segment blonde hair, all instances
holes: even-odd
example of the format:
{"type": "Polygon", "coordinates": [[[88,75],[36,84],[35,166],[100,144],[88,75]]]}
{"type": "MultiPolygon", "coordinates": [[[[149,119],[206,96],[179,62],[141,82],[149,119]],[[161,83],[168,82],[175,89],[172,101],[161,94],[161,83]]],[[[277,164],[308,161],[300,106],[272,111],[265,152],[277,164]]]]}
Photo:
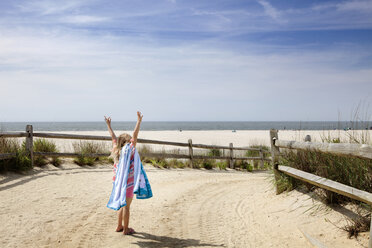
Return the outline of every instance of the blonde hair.
{"type": "Polygon", "coordinates": [[[119,160],[121,148],[131,141],[132,138],[131,135],[127,134],[128,133],[123,133],[117,138],[116,143],[116,147],[115,145],[112,151],[111,156],[114,160],[116,163],[119,160]]]}

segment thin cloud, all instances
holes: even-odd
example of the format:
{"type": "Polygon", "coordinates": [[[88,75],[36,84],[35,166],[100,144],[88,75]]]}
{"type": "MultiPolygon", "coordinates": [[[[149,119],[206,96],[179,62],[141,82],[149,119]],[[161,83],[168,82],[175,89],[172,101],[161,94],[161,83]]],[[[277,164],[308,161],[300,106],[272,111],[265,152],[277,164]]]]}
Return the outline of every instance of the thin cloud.
{"type": "Polygon", "coordinates": [[[22,11],[25,12],[33,12],[38,13],[42,15],[46,15],[59,14],[65,12],[69,10],[75,9],[85,4],[87,4],[87,1],[81,1],[83,0],[78,1],[64,0],[65,1],[43,0],[34,1],[30,0],[16,6],[22,11]]]}
{"type": "Polygon", "coordinates": [[[285,20],[281,19],[281,15],[280,11],[275,8],[267,1],[263,0],[259,0],[258,3],[264,8],[265,14],[272,18],[273,19],[277,21],[283,22],[285,20]]]}
{"type": "Polygon", "coordinates": [[[81,15],[76,15],[74,16],[66,16],[60,19],[61,22],[73,24],[87,24],[94,23],[105,22],[110,20],[110,18],[106,17],[97,16],[81,15]]]}
{"type": "Polygon", "coordinates": [[[208,11],[194,10],[193,13],[194,15],[205,16],[203,15],[208,16],[213,16],[218,18],[222,20],[227,22],[231,22],[232,20],[228,18],[223,14],[225,13],[213,11],[208,11]]]}
{"type": "Polygon", "coordinates": [[[370,0],[356,0],[352,1],[344,2],[337,4],[337,9],[343,11],[350,11],[367,12],[371,12],[372,10],[372,1],[370,0]]]}

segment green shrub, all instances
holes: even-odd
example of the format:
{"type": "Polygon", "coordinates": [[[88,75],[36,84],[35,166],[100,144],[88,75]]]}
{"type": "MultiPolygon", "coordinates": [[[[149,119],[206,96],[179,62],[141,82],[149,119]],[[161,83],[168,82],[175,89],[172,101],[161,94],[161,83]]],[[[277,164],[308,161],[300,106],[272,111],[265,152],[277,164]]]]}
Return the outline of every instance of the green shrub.
{"type": "Polygon", "coordinates": [[[101,157],[103,158],[99,158],[106,162],[112,164],[114,164],[114,159],[111,157],[101,157]]]}
{"type": "Polygon", "coordinates": [[[277,189],[277,193],[279,194],[285,191],[290,191],[297,187],[300,183],[300,181],[299,181],[294,178],[279,172],[277,180],[275,182],[277,189]]]}
{"type": "Polygon", "coordinates": [[[198,169],[200,169],[202,166],[201,165],[203,161],[202,159],[193,159],[192,164],[193,162],[193,168],[198,169]]]}
{"type": "MultiPolygon", "coordinates": [[[[50,152],[57,153],[59,152],[56,146],[55,142],[45,139],[35,139],[33,142],[34,151],[37,152],[50,152]]],[[[37,155],[35,156],[34,157],[34,165],[39,166],[47,165],[48,161],[45,155],[37,155]]],[[[50,161],[53,165],[58,166],[61,164],[61,160],[57,157],[52,157],[51,161],[50,161]]]]}
{"type": "Polygon", "coordinates": [[[20,146],[18,142],[14,139],[0,138],[0,153],[16,153],[15,157],[8,159],[4,159],[0,160],[0,171],[22,171],[27,170],[32,168],[32,166],[31,161],[26,152],[24,148],[25,147],[20,146]]]}
{"type": "Polygon", "coordinates": [[[228,163],[227,161],[220,161],[216,163],[216,167],[217,167],[221,170],[226,170],[228,163]]]}
{"type": "Polygon", "coordinates": [[[272,168],[272,166],[271,162],[267,161],[264,161],[264,169],[271,170],[272,168]]]}
{"type": "Polygon", "coordinates": [[[213,157],[215,156],[220,157],[221,155],[221,150],[217,149],[209,149],[208,154],[206,155],[213,157]]]}
{"type": "Polygon", "coordinates": [[[79,156],[78,157],[74,159],[74,162],[79,165],[94,165],[95,162],[99,161],[99,157],[97,156],[92,156],[89,154],[109,153],[106,146],[102,143],[95,142],[89,141],[81,141],[73,143],[73,146],[74,152],[79,154],[79,156]]]}
{"type": "Polygon", "coordinates": [[[141,156],[141,159],[142,163],[152,163],[151,158],[146,157],[142,158],[141,156]]]}
{"type": "Polygon", "coordinates": [[[216,166],[216,161],[212,159],[203,159],[200,163],[199,167],[201,168],[205,168],[205,169],[209,170],[216,166]]]}
{"type": "Polygon", "coordinates": [[[141,158],[141,161],[145,163],[151,163],[151,158],[145,157],[144,154],[152,153],[153,152],[151,148],[149,148],[151,147],[146,145],[142,145],[138,147],[137,150],[141,158]]]}
{"type": "Polygon", "coordinates": [[[0,137],[0,153],[13,153],[17,152],[20,148],[20,146],[18,142],[14,139],[12,139],[4,138],[0,137]]]}
{"type": "MultiPolygon", "coordinates": [[[[247,156],[245,157],[258,157],[260,156],[260,152],[258,151],[254,151],[248,150],[245,155],[247,156]]],[[[256,148],[260,149],[260,148],[264,151],[269,151],[269,147],[267,146],[253,145],[249,147],[252,148],[256,148]]],[[[271,156],[270,153],[264,152],[263,155],[264,158],[267,158],[271,156]]]]}
{"type": "Polygon", "coordinates": [[[171,168],[185,168],[186,165],[183,162],[176,159],[173,159],[168,162],[168,163],[171,168]]]}
{"type": "Polygon", "coordinates": [[[156,158],[154,159],[149,159],[151,164],[156,167],[159,168],[169,168],[170,166],[166,160],[162,158],[156,158]]]}
{"type": "Polygon", "coordinates": [[[252,166],[245,160],[234,160],[234,167],[237,168],[241,169],[242,170],[252,171],[252,166]]]}

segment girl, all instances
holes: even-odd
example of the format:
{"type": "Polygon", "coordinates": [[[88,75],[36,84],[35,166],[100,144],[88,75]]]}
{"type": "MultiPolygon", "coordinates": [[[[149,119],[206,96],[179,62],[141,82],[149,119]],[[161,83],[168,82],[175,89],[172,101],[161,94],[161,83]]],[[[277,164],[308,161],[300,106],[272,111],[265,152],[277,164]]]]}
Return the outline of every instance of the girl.
{"type": "Polygon", "coordinates": [[[112,138],[113,147],[111,156],[114,158],[114,170],[115,174],[113,178],[113,188],[107,207],[116,210],[120,210],[118,214],[118,225],[116,229],[117,233],[123,231],[123,235],[130,235],[135,233],[134,229],[128,227],[129,225],[130,207],[134,194],[137,194],[137,199],[146,199],[152,197],[152,191],[138,154],[136,147],[137,139],[143,115],[138,110],[137,115],[137,122],[133,134],[133,139],[129,134],[123,133],[117,139],[111,127],[111,118],[104,117],[110,134],[112,138]]]}

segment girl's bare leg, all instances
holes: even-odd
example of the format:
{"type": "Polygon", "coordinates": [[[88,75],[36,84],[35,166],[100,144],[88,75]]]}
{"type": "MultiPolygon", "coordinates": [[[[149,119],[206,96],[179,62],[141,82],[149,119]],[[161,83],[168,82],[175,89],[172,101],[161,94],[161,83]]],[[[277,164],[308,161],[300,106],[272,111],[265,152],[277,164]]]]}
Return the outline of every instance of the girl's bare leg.
{"type": "Polygon", "coordinates": [[[130,210],[130,206],[133,198],[132,197],[130,198],[126,198],[126,201],[127,205],[125,206],[124,213],[124,229],[123,234],[130,234],[131,232],[130,233],[130,228],[127,226],[129,226],[130,210]]]}
{"type": "Polygon", "coordinates": [[[116,232],[120,232],[123,231],[123,223],[122,225],[123,217],[123,207],[119,210],[118,215],[118,225],[116,231],[116,232]]]}

